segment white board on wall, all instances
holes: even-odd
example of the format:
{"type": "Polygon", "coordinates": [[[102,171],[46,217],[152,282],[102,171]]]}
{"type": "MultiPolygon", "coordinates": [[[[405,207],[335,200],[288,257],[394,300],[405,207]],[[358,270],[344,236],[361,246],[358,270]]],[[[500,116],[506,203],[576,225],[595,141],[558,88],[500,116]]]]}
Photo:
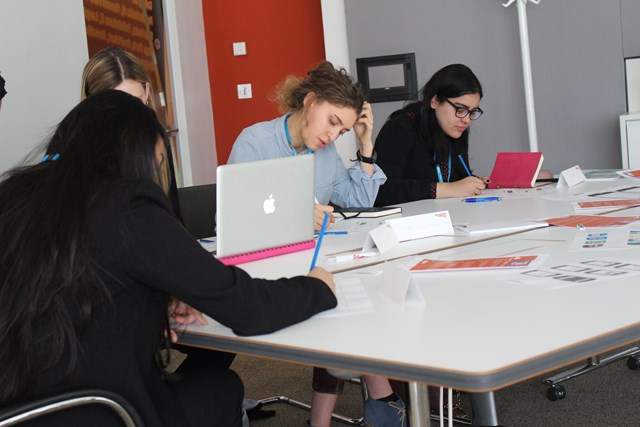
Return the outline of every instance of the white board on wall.
{"type": "Polygon", "coordinates": [[[59,0],[53,1],[31,0],[2,0],[0,19],[0,69],[6,82],[7,95],[3,98],[0,114],[0,173],[14,166],[45,140],[57,123],[79,102],[82,70],[88,59],[83,0],[59,0]]]}
{"type": "Polygon", "coordinates": [[[625,58],[626,91],[627,95],[627,111],[632,112],[640,112],[640,57],[625,58]]]}

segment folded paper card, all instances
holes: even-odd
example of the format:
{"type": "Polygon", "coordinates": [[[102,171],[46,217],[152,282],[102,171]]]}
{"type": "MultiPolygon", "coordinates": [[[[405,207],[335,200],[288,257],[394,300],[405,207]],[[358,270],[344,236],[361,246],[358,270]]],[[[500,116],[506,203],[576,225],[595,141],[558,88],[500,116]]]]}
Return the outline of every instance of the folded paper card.
{"type": "Polygon", "coordinates": [[[587,179],[580,167],[577,165],[573,167],[565,170],[561,173],[556,188],[564,188],[571,187],[578,184],[586,181],[587,179]]]}
{"type": "Polygon", "coordinates": [[[424,304],[425,302],[423,297],[411,274],[403,268],[390,264],[385,264],[382,276],[386,279],[380,282],[380,291],[386,296],[399,305],[407,305],[424,304]]]}
{"type": "Polygon", "coordinates": [[[490,182],[487,187],[491,189],[504,188],[532,188],[534,185],[541,168],[543,161],[543,156],[541,152],[498,152],[496,159],[490,178],[490,182]]]}
{"type": "Polygon", "coordinates": [[[405,217],[387,220],[386,222],[394,232],[400,242],[438,235],[453,233],[453,228],[450,216],[448,211],[439,211],[430,213],[405,217]]]}
{"type": "Polygon", "coordinates": [[[368,251],[376,247],[382,253],[394,247],[400,242],[438,235],[447,234],[453,234],[453,228],[448,210],[430,213],[386,220],[384,224],[371,231],[368,235],[363,246],[363,251],[368,251]]]}
{"type": "Polygon", "coordinates": [[[377,248],[381,254],[391,249],[399,244],[399,241],[394,232],[389,225],[386,223],[379,226],[369,232],[363,245],[363,252],[367,252],[377,248]]]}

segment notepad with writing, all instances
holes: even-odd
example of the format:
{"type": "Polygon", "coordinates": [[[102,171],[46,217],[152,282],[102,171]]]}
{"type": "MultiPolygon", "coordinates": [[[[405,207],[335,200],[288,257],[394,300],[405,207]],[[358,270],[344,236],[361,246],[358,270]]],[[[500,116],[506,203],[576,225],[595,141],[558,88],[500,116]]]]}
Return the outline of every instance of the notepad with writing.
{"type": "Polygon", "coordinates": [[[542,152],[498,152],[496,159],[490,178],[490,182],[487,187],[491,189],[506,188],[532,188],[540,171],[543,161],[543,156],[542,152]]]}
{"type": "Polygon", "coordinates": [[[399,207],[389,206],[387,207],[381,207],[359,208],[342,208],[334,210],[336,214],[347,219],[350,218],[375,218],[401,213],[403,208],[399,207]]]}

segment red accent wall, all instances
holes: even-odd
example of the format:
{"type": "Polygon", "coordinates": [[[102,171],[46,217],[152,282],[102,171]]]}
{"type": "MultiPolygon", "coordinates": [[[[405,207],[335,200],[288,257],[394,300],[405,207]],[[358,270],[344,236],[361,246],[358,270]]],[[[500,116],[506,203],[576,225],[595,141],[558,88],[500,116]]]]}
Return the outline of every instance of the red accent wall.
{"type": "Polygon", "coordinates": [[[279,0],[275,1],[253,0],[220,1],[216,0],[202,0],[207,54],[209,71],[218,164],[226,164],[234,141],[243,128],[260,121],[270,120],[278,116],[278,105],[268,99],[276,85],[290,74],[302,76],[317,63],[325,59],[321,6],[321,0],[279,0]],[[252,83],[253,99],[237,99],[237,84],[252,83]],[[232,42],[246,42],[247,56],[233,56],[232,42]]]}

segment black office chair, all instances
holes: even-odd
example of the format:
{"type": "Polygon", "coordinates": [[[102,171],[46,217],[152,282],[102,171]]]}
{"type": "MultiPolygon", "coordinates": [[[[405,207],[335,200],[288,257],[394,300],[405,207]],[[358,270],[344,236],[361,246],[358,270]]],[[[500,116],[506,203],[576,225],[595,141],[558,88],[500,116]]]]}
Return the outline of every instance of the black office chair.
{"type": "Polygon", "coordinates": [[[102,390],[87,389],[59,394],[51,397],[34,400],[0,409],[0,427],[15,426],[30,421],[42,420],[44,425],[51,425],[46,422],[46,416],[62,411],[70,411],[81,406],[96,405],[107,409],[115,415],[113,426],[144,427],[142,420],[133,406],[124,398],[114,393],[102,390]]]}
{"type": "Polygon", "coordinates": [[[181,212],[185,227],[196,239],[215,236],[216,190],[216,184],[207,184],[188,187],[178,188],[178,196],[181,212]]]}
{"type": "MultiPolygon", "coordinates": [[[[360,387],[363,403],[366,402],[368,395],[366,385],[365,383],[359,375],[350,371],[329,369],[328,372],[332,375],[341,378],[350,383],[356,384],[360,387]]],[[[308,411],[310,411],[311,408],[310,404],[282,395],[278,395],[258,400],[263,406],[271,404],[282,403],[308,411]]],[[[336,413],[332,413],[332,418],[334,421],[345,424],[355,426],[360,426],[364,425],[364,417],[350,417],[336,413]]]]}

